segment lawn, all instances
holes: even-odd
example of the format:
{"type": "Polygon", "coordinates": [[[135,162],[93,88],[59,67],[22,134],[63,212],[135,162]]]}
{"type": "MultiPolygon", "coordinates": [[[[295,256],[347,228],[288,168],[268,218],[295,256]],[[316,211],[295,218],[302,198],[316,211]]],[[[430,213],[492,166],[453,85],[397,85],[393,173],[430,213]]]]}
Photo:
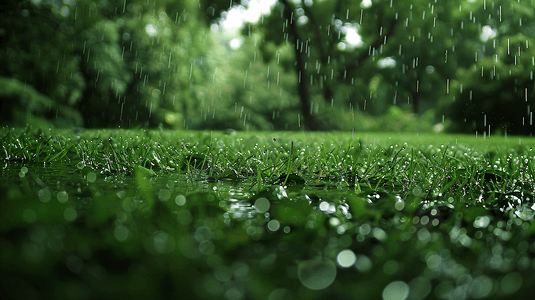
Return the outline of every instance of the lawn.
{"type": "Polygon", "coordinates": [[[0,174],[0,287],[7,299],[170,299],[325,299],[329,297],[340,299],[520,299],[530,297],[535,268],[534,218],[535,168],[532,147],[535,139],[526,137],[354,133],[266,132],[218,132],[143,130],[53,130],[11,129],[6,127],[1,130],[3,167],[0,174]]]}

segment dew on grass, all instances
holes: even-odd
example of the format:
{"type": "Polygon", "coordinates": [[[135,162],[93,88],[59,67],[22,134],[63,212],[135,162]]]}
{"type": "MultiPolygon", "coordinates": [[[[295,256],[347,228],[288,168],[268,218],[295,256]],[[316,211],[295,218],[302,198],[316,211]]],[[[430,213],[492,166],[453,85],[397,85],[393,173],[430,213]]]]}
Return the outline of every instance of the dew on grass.
{"type": "Polygon", "coordinates": [[[324,212],[328,214],[332,214],[336,211],[336,207],[334,203],[330,203],[325,201],[322,201],[319,206],[319,209],[324,212]]]}
{"type": "Polygon", "coordinates": [[[514,211],[514,215],[524,221],[529,221],[533,219],[535,215],[535,204],[529,203],[524,203],[524,204],[517,206],[517,207],[514,211]]]}
{"type": "Polygon", "coordinates": [[[474,221],[473,224],[475,228],[486,228],[490,223],[490,217],[485,215],[486,216],[477,216],[474,221]]]}

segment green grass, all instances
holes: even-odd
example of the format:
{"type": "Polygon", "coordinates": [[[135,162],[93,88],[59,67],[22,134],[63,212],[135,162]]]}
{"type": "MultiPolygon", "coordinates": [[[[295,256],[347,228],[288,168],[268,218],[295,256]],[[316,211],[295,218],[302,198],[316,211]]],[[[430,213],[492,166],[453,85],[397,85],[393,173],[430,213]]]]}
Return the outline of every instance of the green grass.
{"type": "Polygon", "coordinates": [[[1,157],[4,163],[1,174],[0,231],[1,286],[12,298],[30,298],[37,294],[52,299],[111,298],[118,294],[137,299],[178,297],[186,299],[323,299],[327,297],[369,299],[416,299],[523,298],[530,294],[530,283],[534,281],[533,202],[535,189],[532,138],[446,135],[280,132],[183,132],[133,130],[41,131],[3,128],[1,157]]]}

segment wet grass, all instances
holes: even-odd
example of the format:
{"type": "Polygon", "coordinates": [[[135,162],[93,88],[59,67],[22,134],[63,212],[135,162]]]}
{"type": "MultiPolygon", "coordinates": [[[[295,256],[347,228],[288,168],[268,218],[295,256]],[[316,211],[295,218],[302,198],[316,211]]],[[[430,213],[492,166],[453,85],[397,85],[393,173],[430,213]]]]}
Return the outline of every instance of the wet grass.
{"type": "Polygon", "coordinates": [[[38,295],[50,299],[109,298],[119,293],[135,298],[241,299],[323,299],[327,297],[370,299],[429,299],[507,298],[527,296],[533,280],[535,245],[532,241],[535,191],[533,152],[534,139],[525,137],[485,137],[444,135],[278,132],[182,132],[133,130],[61,131],[19,130],[2,128],[0,215],[2,287],[12,299],[38,295]]]}

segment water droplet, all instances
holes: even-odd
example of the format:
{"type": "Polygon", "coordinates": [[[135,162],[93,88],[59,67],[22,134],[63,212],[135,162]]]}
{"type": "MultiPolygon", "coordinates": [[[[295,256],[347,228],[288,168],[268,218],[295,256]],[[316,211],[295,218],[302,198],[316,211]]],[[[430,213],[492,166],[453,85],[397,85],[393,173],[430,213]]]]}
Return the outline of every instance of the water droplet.
{"type": "Polygon", "coordinates": [[[90,182],[91,183],[96,181],[96,177],[97,177],[96,173],[92,172],[89,172],[86,177],[88,182],[90,182]]]}
{"type": "Polygon", "coordinates": [[[475,228],[486,228],[490,223],[490,218],[487,216],[477,216],[474,221],[473,224],[475,228]]]}
{"type": "Polygon", "coordinates": [[[37,215],[35,211],[31,209],[26,209],[23,213],[23,218],[25,222],[30,223],[34,223],[37,219],[37,215]]]}
{"type": "Polygon", "coordinates": [[[129,234],[129,229],[123,226],[118,226],[114,228],[113,234],[115,238],[119,241],[124,241],[128,238],[129,234]]]}
{"type": "Polygon", "coordinates": [[[262,197],[260,198],[259,198],[255,201],[254,206],[257,211],[261,213],[264,213],[268,211],[270,207],[270,201],[266,198],[262,197]]]}
{"type": "Polygon", "coordinates": [[[38,196],[41,202],[45,203],[49,202],[51,198],[51,194],[49,190],[45,188],[42,189],[38,191],[38,196]]]}
{"type": "Polygon", "coordinates": [[[231,280],[232,274],[232,272],[230,268],[226,266],[219,266],[221,267],[217,267],[214,271],[214,275],[217,280],[221,282],[226,282],[230,280],[231,280]]]}
{"type": "Polygon", "coordinates": [[[504,276],[502,280],[501,281],[501,289],[504,294],[512,294],[514,293],[521,287],[522,283],[522,277],[519,273],[515,272],[511,272],[504,276]]]}
{"type": "Polygon", "coordinates": [[[160,201],[165,202],[169,200],[171,196],[171,192],[167,189],[161,189],[158,194],[158,199],[159,197],[160,201]]]}
{"type": "Polygon", "coordinates": [[[359,255],[358,257],[355,265],[356,267],[359,271],[364,273],[370,271],[373,265],[371,259],[365,255],[359,255]]]}
{"type": "Polygon", "coordinates": [[[186,201],[186,199],[184,195],[177,195],[175,199],[175,203],[179,206],[181,206],[185,205],[186,201]]]}
{"type": "Polygon", "coordinates": [[[493,280],[488,277],[484,275],[482,275],[477,277],[472,281],[471,285],[472,291],[471,289],[472,297],[479,299],[488,297],[492,292],[493,286],[493,280]]]}
{"type": "Polygon", "coordinates": [[[384,300],[403,300],[407,299],[410,290],[408,285],[405,282],[401,281],[394,281],[387,285],[384,289],[382,295],[384,300]]]}
{"type": "Polygon", "coordinates": [[[69,221],[70,222],[75,221],[77,217],[77,213],[75,209],[71,207],[67,208],[66,208],[64,212],[64,216],[65,220],[69,221]]]}
{"type": "Polygon", "coordinates": [[[350,267],[356,263],[357,258],[353,251],[349,249],[345,249],[347,250],[342,250],[338,255],[337,257],[337,261],[340,266],[345,268],[350,267]]]}
{"type": "Polygon", "coordinates": [[[274,232],[275,231],[279,230],[280,226],[280,222],[277,220],[270,220],[267,225],[267,226],[269,230],[274,232]]]}
{"type": "Polygon", "coordinates": [[[410,298],[410,299],[419,300],[424,299],[428,296],[431,291],[431,284],[428,279],[422,276],[414,278],[409,284],[410,298]]]}
{"type": "Polygon", "coordinates": [[[331,261],[327,259],[316,258],[314,259],[300,262],[298,266],[298,277],[302,284],[306,287],[313,290],[320,290],[326,288],[333,283],[336,277],[336,268],[335,264],[331,261]]]}
{"type": "Polygon", "coordinates": [[[66,191],[59,191],[57,195],[57,199],[60,203],[64,203],[68,201],[68,197],[69,197],[66,191]]]}

